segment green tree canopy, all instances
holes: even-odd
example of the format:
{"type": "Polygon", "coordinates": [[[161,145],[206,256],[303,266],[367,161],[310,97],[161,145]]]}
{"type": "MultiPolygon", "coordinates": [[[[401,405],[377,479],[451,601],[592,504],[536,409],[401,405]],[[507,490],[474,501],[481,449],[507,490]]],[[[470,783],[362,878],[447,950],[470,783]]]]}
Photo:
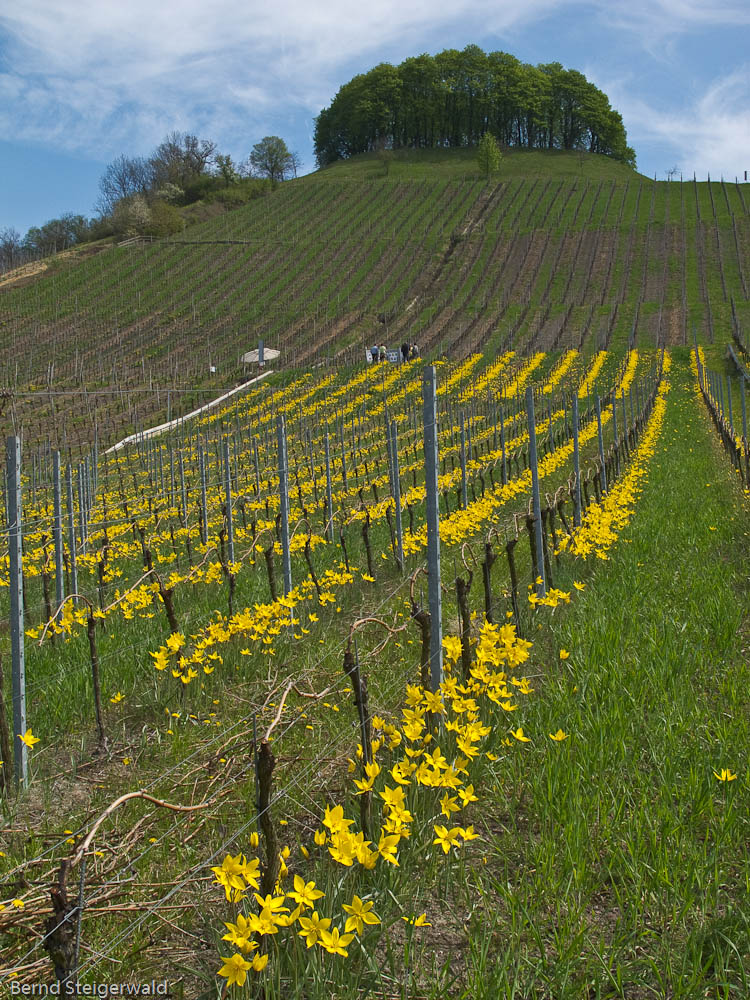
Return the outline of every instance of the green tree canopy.
{"type": "Polygon", "coordinates": [[[502,146],[525,148],[581,149],[604,154],[634,166],[636,153],[628,146],[621,115],[611,107],[608,98],[578,71],[565,69],[559,62],[536,66],[525,64],[504,52],[486,53],[473,44],[462,50],[449,49],[432,56],[425,54],[404,60],[399,66],[383,63],[343,85],[329,107],[321,110],[315,124],[315,150],[318,166],[325,166],[342,158],[386,148],[415,148],[475,146],[487,132],[502,146]]]}
{"type": "Polygon", "coordinates": [[[253,146],[249,158],[250,164],[256,174],[269,178],[272,182],[281,181],[293,168],[293,158],[284,140],[277,136],[266,136],[258,143],[253,146]]]}

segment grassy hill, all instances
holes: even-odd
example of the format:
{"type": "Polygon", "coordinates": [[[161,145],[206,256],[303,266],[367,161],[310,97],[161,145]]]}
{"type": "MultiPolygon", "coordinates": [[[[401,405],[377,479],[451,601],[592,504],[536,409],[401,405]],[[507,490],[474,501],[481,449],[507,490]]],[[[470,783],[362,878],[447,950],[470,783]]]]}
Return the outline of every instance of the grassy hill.
{"type": "Polygon", "coordinates": [[[262,337],[267,345],[281,348],[284,366],[307,366],[327,359],[352,360],[371,342],[418,341],[423,353],[460,357],[480,349],[491,353],[511,346],[517,351],[686,342],[694,325],[709,343],[726,341],[749,321],[750,187],[733,183],[655,182],[605,157],[555,152],[514,152],[505,157],[499,174],[488,181],[478,175],[472,155],[463,150],[397,153],[387,170],[375,156],[364,156],[286,184],[265,198],[151,245],[116,248],[79,262],[62,262],[23,287],[0,287],[0,378],[16,390],[13,416],[29,441],[46,440],[53,425],[58,443],[84,447],[97,429],[106,440],[164,413],[168,402],[174,415],[239,381],[239,357],[262,337]]]}
{"type": "MultiPolygon", "coordinates": [[[[448,154],[383,163],[368,157],[283,186],[266,199],[159,244],[105,250],[87,260],[64,259],[0,292],[9,412],[24,427],[23,596],[27,714],[17,733],[30,752],[29,789],[12,793],[10,736],[1,727],[0,980],[34,983],[68,974],[85,983],[169,981],[173,997],[235,996],[313,1000],[362,996],[426,1000],[739,997],[750,995],[748,633],[750,450],[738,438],[747,409],[746,381],[711,369],[747,319],[747,187],[654,182],[595,158],[513,155],[490,184],[472,175],[469,157],[448,154]],[[280,372],[171,433],[104,454],[111,437],[226,388],[240,373],[236,357],[260,335],[286,352],[280,372]],[[438,532],[428,532],[422,363],[345,367],[372,338],[397,345],[405,337],[462,360],[437,365],[436,421],[438,532]],[[57,439],[84,449],[97,428],[100,452],[73,472],[67,556],[55,545],[50,453],[27,445],[57,439]],[[434,691],[430,645],[442,626],[446,683],[434,691]],[[536,449],[541,509],[531,518],[536,449]],[[439,537],[439,569],[426,550],[439,537]],[[693,322],[702,344],[689,349],[693,322]]],[[[13,706],[10,549],[14,531],[1,549],[0,720],[13,706]]]]}

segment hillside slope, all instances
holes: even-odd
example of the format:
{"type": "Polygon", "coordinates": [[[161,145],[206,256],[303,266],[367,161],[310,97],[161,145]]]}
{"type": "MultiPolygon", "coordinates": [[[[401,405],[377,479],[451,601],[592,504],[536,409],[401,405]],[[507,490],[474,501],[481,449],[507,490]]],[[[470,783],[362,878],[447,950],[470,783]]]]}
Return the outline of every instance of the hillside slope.
{"type": "Polygon", "coordinates": [[[498,176],[486,182],[465,150],[398,155],[387,171],[375,157],[363,157],[285,185],[265,198],[152,245],[113,249],[69,268],[51,269],[27,287],[0,289],[0,370],[4,383],[16,387],[15,419],[34,440],[55,416],[58,438],[91,440],[94,424],[112,435],[166,410],[165,388],[173,414],[239,380],[239,357],[262,337],[268,346],[280,347],[285,366],[306,366],[324,359],[352,360],[371,342],[418,341],[424,355],[443,353],[458,357],[480,349],[553,350],[568,347],[685,342],[694,324],[708,341],[728,339],[750,319],[748,257],[750,249],[750,187],[732,183],[654,182],[604,157],[532,152],[507,155],[498,176]],[[65,394],[24,397],[28,387],[65,394]]]}

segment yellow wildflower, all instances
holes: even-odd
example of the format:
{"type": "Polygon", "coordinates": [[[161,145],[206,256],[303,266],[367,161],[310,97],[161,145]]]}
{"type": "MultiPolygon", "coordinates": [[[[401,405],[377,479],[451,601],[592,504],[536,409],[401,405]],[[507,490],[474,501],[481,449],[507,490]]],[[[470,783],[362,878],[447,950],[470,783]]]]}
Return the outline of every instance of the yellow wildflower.
{"type": "Polygon", "coordinates": [[[246,983],[247,972],[251,967],[252,963],[248,962],[239,954],[235,954],[228,958],[221,957],[224,964],[219,971],[219,975],[227,979],[227,985],[231,986],[235,985],[242,986],[246,983]]]}
{"type": "Polygon", "coordinates": [[[363,902],[359,896],[355,895],[351,904],[343,904],[342,909],[349,915],[346,922],[345,929],[346,933],[353,931],[358,934],[361,934],[365,925],[375,925],[380,923],[380,919],[372,911],[374,905],[373,901],[363,902]]]}

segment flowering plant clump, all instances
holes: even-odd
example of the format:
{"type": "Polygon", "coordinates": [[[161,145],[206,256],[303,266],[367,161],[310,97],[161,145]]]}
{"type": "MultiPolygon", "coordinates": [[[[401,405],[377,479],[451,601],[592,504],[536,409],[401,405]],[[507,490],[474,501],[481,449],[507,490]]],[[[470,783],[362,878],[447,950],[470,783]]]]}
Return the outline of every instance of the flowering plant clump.
{"type": "Polygon", "coordinates": [[[578,399],[585,399],[595,382],[607,358],[608,354],[607,350],[600,350],[597,354],[590,368],[578,390],[578,399]]]}
{"type": "Polygon", "coordinates": [[[529,360],[518,372],[513,380],[506,386],[506,395],[513,396],[519,393],[523,390],[533,374],[542,363],[545,357],[545,352],[536,352],[529,360]]]}
{"type": "Polygon", "coordinates": [[[504,374],[506,369],[515,356],[515,351],[509,351],[498,357],[495,362],[488,366],[474,384],[472,388],[472,395],[478,397],[489,389],[496,391],[498,381],[504,374]]]}
{"type": "MultiPolygon", "coordinates": [[[[371,722],[375,734],[366,756],[360,743],[348,769],[353,776],[360,762],[362,777],[352,779],[354,797],[367,795],[379,804],[380,816],[369,837],[347,814],[343,803],[328,804],[313,839],[321,866],[333,864],[366,875],[381,866],[401,866],[405,844],[414,844],[412,852],[421,858],[431,850],[447,862],[478,836],[470,814],[480,800],[476,772],[482,756],[492,761],[499,759],[489,748],[496,742],[511,746],[503,720],[510,717],[533,690],[527,678],[516,674],[530,656],[531,643],[518,637],[514,624],[499,626],[485,622],[478,633],[470,677],[460,682],[451,669],[460,656],[461,644],[457,637],[446,637],[446,679],[435,693],[416,684],[407,686],[399,718],[393,721],[375,715],[371,722]]],[[[340,904],[339,916],[322,902],[328,895],[304,875],[295,872],[288,887],[290,849],[281,851],[279,877],[272,895],[260,896],[260,859],[229,855],[212,871],[228,902],[243,907],[234,920],[226,923],[224,939],[238,949],[234,955],[224,958],[219,974],[231,984],[242,985],[248,973],[262,971],[265,943],[276,935],[296,933],[310,950],[315,947],[335,956],[347,957],[353,942],[381,923],[376,899],[358,893],[340,904]]],[[[415,926],[430,925],[423,916],[404,918],[415,926]]],[[[300,854],[306,861],[312,853],[305,848],[300,854]]]]}
{"type": "Polygon", "coordinates": [[[632,517],[636,503],[648,474],[649,462],[655,451],[655,447],[663,424],[666,407],[666,397],[670,387],[667,377],[670,367],[670,356],[665,352],[663,363],[663,378],[658,388],[655,403],[642,438],[634,454],[627,472],[621,480],[615,483],[600,502],[591,504],[586,513],[581,527],[572,537],[566,536],[561,539],[558,551],[568,551],[585,559],[592,555],[606,560],[608,551],[632,517]]]}
{"type": "Polygon", "coordinates": [[[629,352],[627,361],[619,388],[619,393],[627,393],[629,390],[635,377],[639,361],[639,352],[634,349],[629,352]]]}
{"type": "Polygon", "coordinates": [[[548,394],[553,391],[567,374],[578,358],[580,353],[576,350],[569,350],[561,359],[550,374],[543,387],[543,393],[548,394]]]}
{"type": "Polygon", "coordinates": [[[438,395],[448,395],[470,374],[482,359],[482,354],[476,353],[471,355],[460,364],[453,371],[446,379],[442,380],[436,391],[438,395]]]}
{"type": "MultiPolygon", "coordinates": [[[[336,602],[335,588],[351,584],[356,577],[342,565],[337,570],[328,570],[321,575],[319,595],[312,579],[304,580],[287,595],[267,604],[259,604],[236,613],[230,619],[220,616],[193,636],[191,647],[187,649],[185,637],[178,633],[172,634],[158,650],[150,654],[157,670],[162,671],[169,667],[173,676],[186,685],[196,678],[200,669],[207,674],[213,672],[217,663],[223,663],[223,658],[216,648],[238,637],[250,644],[258,644],[263,653],[271,656],[275,654],[274,641],[290,624],[296,627],[292,637],[299,640],[309,631],[301,626],[301,619],[295,616],[295,607],[315,599],[320,606],[336,602]]],[[[249,648],[240,651],[246,656],[251,652],[249,648]]]]}

